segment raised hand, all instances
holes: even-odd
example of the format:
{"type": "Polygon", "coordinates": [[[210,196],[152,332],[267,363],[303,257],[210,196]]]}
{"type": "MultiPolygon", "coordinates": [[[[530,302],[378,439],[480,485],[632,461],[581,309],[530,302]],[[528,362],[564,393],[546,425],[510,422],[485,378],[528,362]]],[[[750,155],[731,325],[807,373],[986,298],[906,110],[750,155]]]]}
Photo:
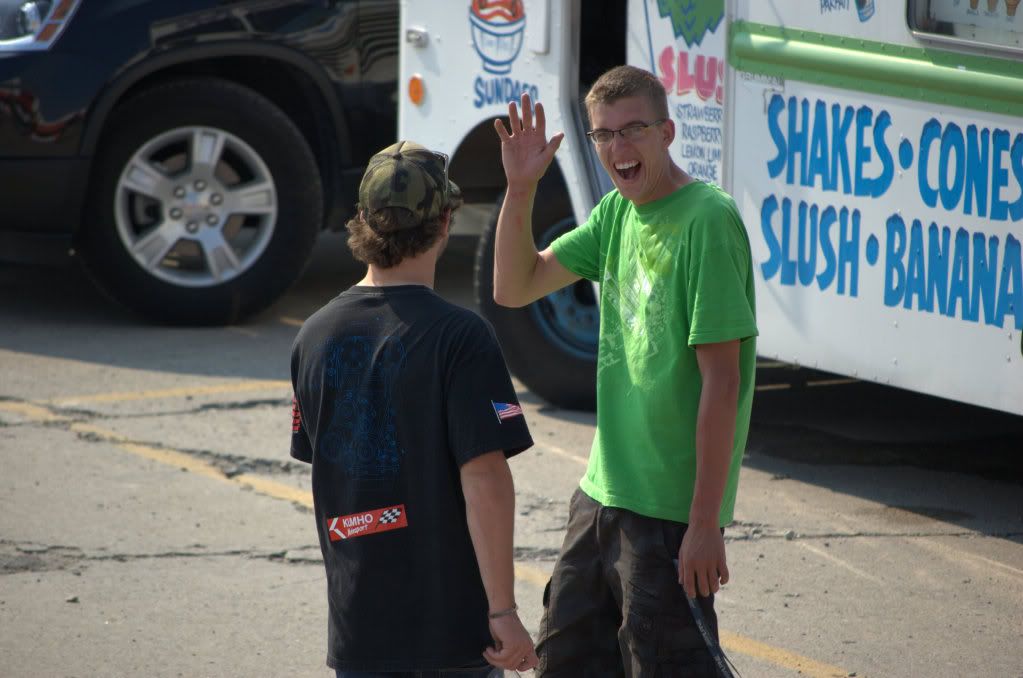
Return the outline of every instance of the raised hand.
{"type": "Polygon", "coordinates": [[[546,120],[542,104],[537,103],[535,107],[535,125],[533,108],[529,95],[523,92],[521,99],[522,115],[521,119],[515,102],[509,102],[509,120],[511,131],[507,130],[502,120],[495,120],[495,128],[501,140],[502,160],[509,189],[534,187],[545,173],[564,137],[563,133],[556,134],[548,141],[546,135],[546,120]]]}

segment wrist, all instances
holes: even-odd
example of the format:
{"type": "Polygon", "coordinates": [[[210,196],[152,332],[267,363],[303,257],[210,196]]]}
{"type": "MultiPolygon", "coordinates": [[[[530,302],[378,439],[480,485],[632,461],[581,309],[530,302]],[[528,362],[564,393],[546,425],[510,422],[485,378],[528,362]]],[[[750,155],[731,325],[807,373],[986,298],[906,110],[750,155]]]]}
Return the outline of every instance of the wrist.
{"type": "Polygon", "coordinates": [[[537,189],[537,182],[525,181],[508,182],[506,193],[506,197],[517,199],[528,199],[533,197],[537,189]]]}
{"type": "Polygon", "coordinates": [[[513,603],[509,606],[500,608],[496,610],[492,608],[488,613],[488,618],[492,620],[507,616],[517,615],[518,606],[513,603]]]}
{"type": "Polygon", "coordinates": [[[718,512],[716,511],[691,509],[688,524],[689,526],[698,528],[711,526],[718,527],[718,512]]]}

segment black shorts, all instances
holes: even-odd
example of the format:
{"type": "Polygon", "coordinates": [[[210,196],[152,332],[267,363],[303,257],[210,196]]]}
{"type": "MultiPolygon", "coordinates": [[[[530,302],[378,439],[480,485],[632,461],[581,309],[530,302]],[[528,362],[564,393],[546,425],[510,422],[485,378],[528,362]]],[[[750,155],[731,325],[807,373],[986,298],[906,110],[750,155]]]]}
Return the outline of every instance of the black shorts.
{"type": "MultiPolygon", "coordinates": [[[[642,516],[627,510],[603,506],[578,489],[571,499],[567,531],[562,550],[544,594],[544,610],[537,647],[540,662],[536,674],[545,678],[597,678],[626,676],[630,678],[716,678],[714,661],[694,622],[675,565],[686,524],[642,516]]],[[[717,639],[718,630],[712,595],[698,600],[712,636],[717,639]]]]}

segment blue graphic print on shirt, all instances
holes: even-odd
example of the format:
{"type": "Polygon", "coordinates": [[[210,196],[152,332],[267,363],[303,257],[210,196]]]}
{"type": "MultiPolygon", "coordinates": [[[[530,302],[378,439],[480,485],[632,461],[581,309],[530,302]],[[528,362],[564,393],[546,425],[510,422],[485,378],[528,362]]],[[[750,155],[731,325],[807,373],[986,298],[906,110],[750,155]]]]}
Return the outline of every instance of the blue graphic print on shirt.
{"type": "Polygon", "coordinates": [[[329,342],[325,350],[327,386],[334,394],[330,423],[321,448],[325,458],[344,467],[349,476],[361,478],[377,478],[398,475],[404,450],[399,447],[396,435],[395,386],[406,360],[406,351],[399,337],[391,335],[382,340],[370,335],[352,335],[329,342]]]}

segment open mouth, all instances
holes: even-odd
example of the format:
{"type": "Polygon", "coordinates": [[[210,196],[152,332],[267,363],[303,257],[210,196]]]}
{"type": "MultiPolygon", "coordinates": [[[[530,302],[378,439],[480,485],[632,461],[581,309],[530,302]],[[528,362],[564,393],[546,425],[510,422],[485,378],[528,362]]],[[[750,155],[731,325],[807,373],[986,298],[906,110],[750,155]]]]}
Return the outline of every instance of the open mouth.
{"type": "Polygon", "coordinates": [[[638,175],[640,168],[640,163],[637,161],[625,162],[615,163],[614,167],[619,177],[626,181],[629,181],[633,179],[638,175]]]}

